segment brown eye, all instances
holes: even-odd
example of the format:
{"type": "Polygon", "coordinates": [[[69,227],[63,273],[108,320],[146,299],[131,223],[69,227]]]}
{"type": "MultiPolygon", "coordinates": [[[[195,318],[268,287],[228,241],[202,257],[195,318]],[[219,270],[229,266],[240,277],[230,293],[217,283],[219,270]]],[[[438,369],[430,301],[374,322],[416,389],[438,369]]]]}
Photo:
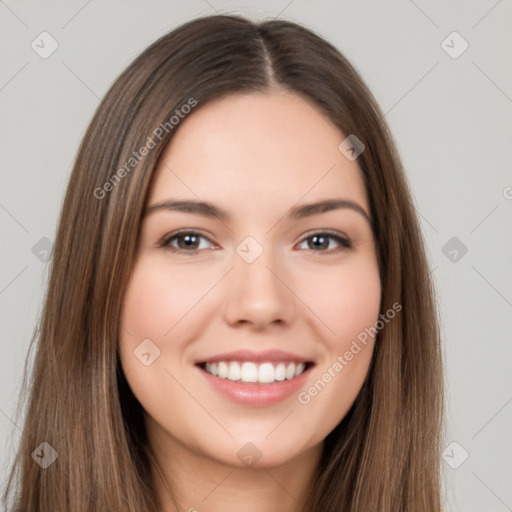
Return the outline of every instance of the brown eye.
{"type": "Polygon", "coordinates": [[[165,236],[159,244],[159,246],[167,249],[173,252],[190,253],[194,253],[200,250],[210,248],[211,242],[203,235],[194,231],[184,231],[175,233],[165,236]],[[208,241],[203,244],[202,240],[208,241]]]}
{"type": "Polygon", "coordinates": [[[187,234],[183,235],[179,235],[175,237],[179,249],[197,249],[199,245],[199,237],[194,234],[187,234]]]}

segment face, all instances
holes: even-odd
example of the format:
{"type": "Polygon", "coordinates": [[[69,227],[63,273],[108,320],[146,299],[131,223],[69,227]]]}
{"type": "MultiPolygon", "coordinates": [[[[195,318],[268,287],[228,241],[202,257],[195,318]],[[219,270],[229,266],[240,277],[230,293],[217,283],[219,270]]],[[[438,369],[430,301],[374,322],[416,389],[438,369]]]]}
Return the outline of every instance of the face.
{"type": "Polygon", "coordinates": [[[278,466],[322,445],[324,439],[344,417],[357,397],[369,369],[374,339],[362,334],[378,320],[381,289],[367,194],[357,162],[348,159],[337,149],[346,136],[300,96],[291,93],[273,92],[229,96],[206,104],[184,120],[165,151],[156,172],[142,225],[136,264],[124,299],[120,345],[121,363],[131,390],[145,409],[149,439],[177,450],[193,452],[195,456],[236,466],[258,461],[258,466],[278,466]]]}

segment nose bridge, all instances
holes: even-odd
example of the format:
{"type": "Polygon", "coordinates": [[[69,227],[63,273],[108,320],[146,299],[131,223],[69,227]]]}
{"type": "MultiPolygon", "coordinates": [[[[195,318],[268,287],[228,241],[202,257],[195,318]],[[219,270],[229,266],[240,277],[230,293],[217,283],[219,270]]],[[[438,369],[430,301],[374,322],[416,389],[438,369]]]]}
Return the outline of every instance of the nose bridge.
{"type": "Polygon", "coordinates": [[[275,251],[269,245],[268,238],[265,242],[261,242],[250,236],[244,239],[236,248],[234,258],[234,268],[229,277],[229,287],[225,315],[230,323],[247,322],[260,326],[277,321],[284,322],[291,322],[294,310],[293,295],[285,284],[284,265],[279,261],[275,251]]]}

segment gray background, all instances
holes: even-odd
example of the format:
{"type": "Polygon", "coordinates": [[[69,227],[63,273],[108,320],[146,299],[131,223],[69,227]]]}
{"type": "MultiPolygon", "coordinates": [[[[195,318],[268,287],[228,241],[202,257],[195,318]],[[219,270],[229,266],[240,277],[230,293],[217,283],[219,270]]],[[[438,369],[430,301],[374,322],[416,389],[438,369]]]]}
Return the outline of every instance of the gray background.
{"type": "Polygon", "coordinates": [[[447,369],[448,421],[445,462],[448,511],[502,512],[512,509],[512,397],[511,374],[512,288],[510,279],[512,187],[511,163],[512,101],[511,0],[453,1],[308,1],[242,2],[203,0],[185,2],[80,0],[47,2],[0,0],[1,66],[0,70],[1,134],[0,220],[2,229],[0,288],[1,328],[0,391],[0,486],[5,479],[23,420],[14,416],[23,363],[44,293],[45,251],[54,237],[59,209],[78,144],[97,104],[115,78],[141,50],[165,32],[194,17],[219,12],[243,13],[257,19],[277,16],[304,23],[334,43],[356,66],[381,104],[396,140],[409,178],[429,250],[432,272],[438,288],[447,369]],[[45,60],[31,48],[32,41],[48,50],[50,40],[40,41],[45,30],[58,42],[58,49],[45,60]],[[442,43],[455,30],[470,46],[455,59],[464,42],[454,35],[442,43]]]}

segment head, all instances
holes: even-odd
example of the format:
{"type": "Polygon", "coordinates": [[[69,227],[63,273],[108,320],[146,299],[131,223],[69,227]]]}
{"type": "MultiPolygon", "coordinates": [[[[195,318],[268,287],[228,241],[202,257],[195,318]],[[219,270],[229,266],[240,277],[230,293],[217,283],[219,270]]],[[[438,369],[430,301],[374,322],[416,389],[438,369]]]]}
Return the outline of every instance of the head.
{"type": "Polygon", "coordinates": [[[322,447],[311,501],[317,510],[380,510],[430,511],[439,509],[438,451],[441,408],[439,336],[425,254],[414,209],[396,150],[375,100],[351,64],[330,44],[304,27],[280,20],[256,23],[234,16],[215,16],[189,22],[152,44],[117,79],[95,114],[79,150],[62,209],[45,308],[41,323],[27,421],[18,458],[25,507],[34,500],[52,507],[88,506],[156,510],[155,476],[161,463],[152,448],[156,441],[178,455],[184,448],[227,464],[244,466],[240,451],[249,446],[261,453],[260,465],[272,467],[300,460],[307,452],[322,447]],[[264,402],[227,399],[210,386],[210,362],[236,350],[287,352],[273,357],[305,363],[300,382],[285,399],[264,402]],[[40,473],[29,454],[42,438],[59,452],[58,464],[40,473]],[[190,201],[203,202],[203,215],[192,214],[190,201]],[[275,425],[292,410],[292,416],[275,430],[275,425]]]}

